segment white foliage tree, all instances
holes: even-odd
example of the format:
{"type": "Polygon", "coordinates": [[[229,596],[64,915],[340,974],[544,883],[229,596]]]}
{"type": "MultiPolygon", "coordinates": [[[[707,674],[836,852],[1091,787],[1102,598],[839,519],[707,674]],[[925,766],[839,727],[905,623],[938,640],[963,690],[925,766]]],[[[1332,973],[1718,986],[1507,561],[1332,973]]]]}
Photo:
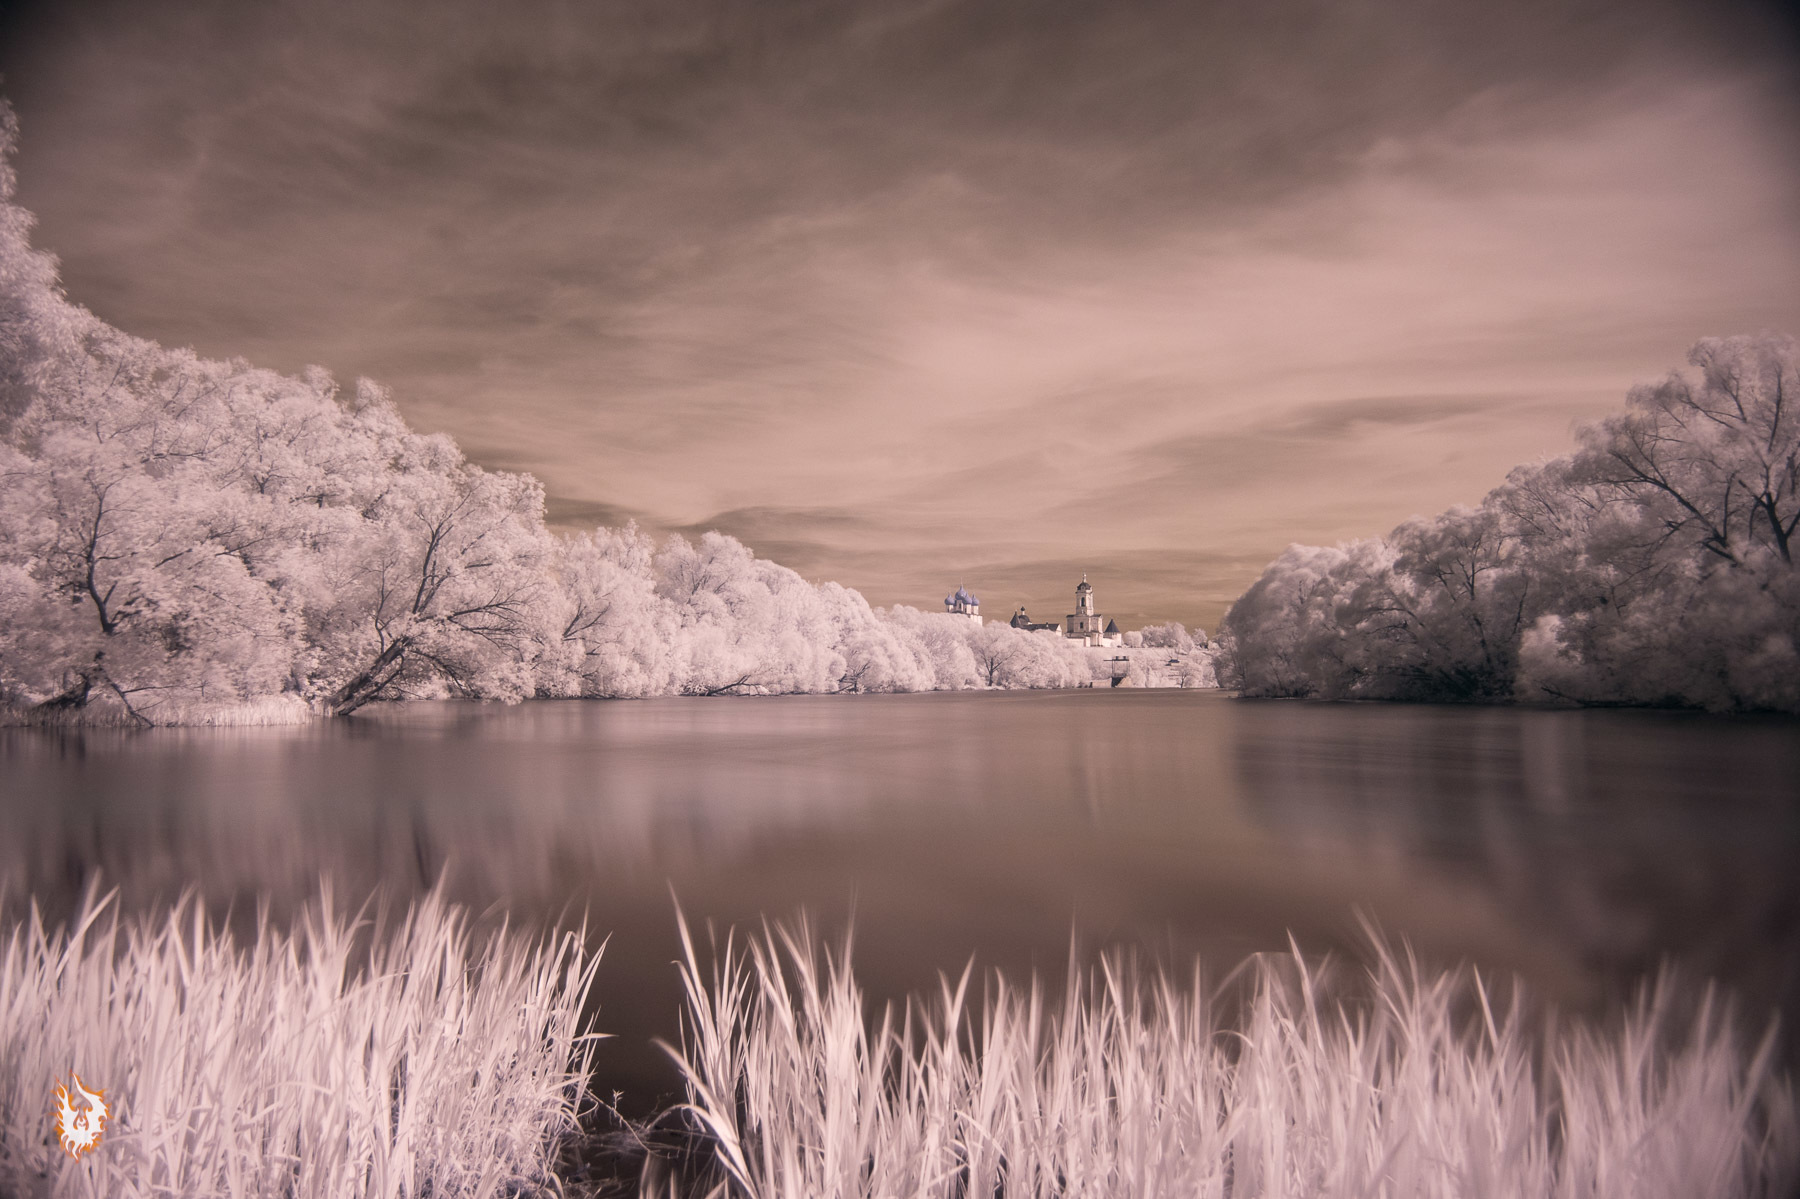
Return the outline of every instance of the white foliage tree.
{"type": "Polygon", "coordinates": [[[1701,341],[1689,355],[1694,371],[1632,390],[1625,410],[1581,431],[1581,450],[1569,457],[1517,470],[1479,506],[1407,523],[1382,542],[1329,550],[1294,547],[1274,562],[1229,612],[1223,638],[1228,681],[1250,694],[1469,700],[1550,699],[1589,704],[1662,704],[1726,709],[1800,710],[1800,576],[1793,557],[1800,520],[1800,346],[1792,337],[1766,335],[1701,341]]]}
{"type": "MultiPolygon", "coordinates": [[[[1541,519],[1527,528],[1539,557],[1572,563],[1556,573],[1564,591],[1534,624],[1521,691],[1590,703],[1676,703],[1721,708],[1800,709],[1800,577],[1793,558],[1800,515],[1800,345],[1790,336],[1705,339],[1689,355],[1697,374],[1674,373],[1660,383],[1633,389],[1626,411],[1584,431],[1580,453],[1546,470],[1568,515],[1559,523],[1541,519]]],[[[1517,492],[1542,492],[1542,480],[1515,479],[1517,492]]],[[[1524,498],[1510,497],[1514,509],[1531,507],[1524,498]]]]}
{"type": "MultiPolygon", "coordinates": [[[[66,301],[56,288],[54,263],[28,245],[29,218],[10,202],[10,165],[0,194],[0,406],[0,580],[0,694],[11,704],[53,713],[114,705],[139,722],[181,717],[195,707],[285,693],[342,713],[380,696],[431,689],[512,698],[530,691],[548,588],[540,490],[527,477],[486,473],[465,463],[448,439],[411,433],[379,389],[364,385],[352,405],[339,404],[329,376],[316,369],[297,379],[128,337],[66,301]]],[[[14,128],[9,110],[0,115],[0,161],[6,161],[14,128]]]]}
{"type": "Polygon", "coordinates": [[[654,543],[633,524],[623,529],[602,528],[558,539],[556,559],[561,606],[556,622],[561,651],[554,670],[546,670],[544,688],[548,694],[632,699],[666,693],[672,688],[669,649],[675,638],[676,617],[657,594],[653,571],[654,543]]]}
{"type": "Polygon", "coordinates": [[[118,703],[133,719],[148,722],[157,709],[198,701],[231,699],[278,690],[287,673],[291,642],[289,612],[252,569],[252,551],[266,541],[267,512],[220,474],[222,404],[233,370],[120,334],[77,310],[42,340],[63,343],[34,373],[31,401],[15,416],[0,467],[6,489],[0,513],[8,561],[26,580],[4,649],[5,684],[14,696],[59,708],[80,708],[97,696],[118,703]]]}
{"type": "MultiPolygon", "coordinates": [[[[484,470],[466,463],[448,437],[395,433],[388,469],[376,476],[381,490],[365,510],[364,526],[330,557],[333,601],[315,620],[321,659],[314,676],[327,687],[326,710],[342,715],[378,698],[442,690],[475,697],[515,700],[531,694],[553,616],[550,540],[544,528],[542,487],[530,476],[484,470]]],[[[400,422],[384,398],[365,405],[361,412],[377,411],[376,423],[400,422]]]]}
{"type": "Polygon", "coordinates": [[[938,612],[924,612],[906,605],[897,605],[878,614],[888,625],[917,646],[930,673],[929,689],[944,690],[970,689],[984,685],[981,669],[971,648],[969,633],[972,624],[967,619],[938,612]]]}

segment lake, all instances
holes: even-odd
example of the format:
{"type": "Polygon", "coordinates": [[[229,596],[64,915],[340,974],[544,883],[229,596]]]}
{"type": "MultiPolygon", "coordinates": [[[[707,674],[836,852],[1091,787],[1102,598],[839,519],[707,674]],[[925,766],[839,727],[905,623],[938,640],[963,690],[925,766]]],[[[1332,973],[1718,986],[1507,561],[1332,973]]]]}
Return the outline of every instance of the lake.
{"type": "Polygon", "coordinates": [[[834,938],[853,920],[858,977],[877,998],[928,988],[967,962],[1061,978],[1070,952],[1124,945],[1184,966],[1198,953],[1216,977],[1256,950],[1363,952],[1362,916],[1439,962],[1466,959],[1524,976],[1538,993],[1590,1013],[1614,1006],[1666,958],[1733,987],[1759,1022],[1771,1007],[1800,1018],[1800,721],[1661,712],[1569,711],[1238,701],[1210,691],[1094,690],[531,703],[511,708],[455,703],[410,704],[303,727],[129,731],[0,730],[0,895],[66,913],[95,871],[132,908],[151,907],[197,885],[216,911],[252,912],[262,896],[280,913],[316,894],[321,876],[354,904],[376,886],[407,895],[446,874],[453,897],[539,924],[584,914],[609,941],[598,982],[599,1026],[619,1036],[602,1050],[600,1089],[623,1089],[625,1110],[645,1112],[678,1085],[648,1038],[677,1035],[675,900],[696,923],[746,926],[807,911],[834,938]]]}

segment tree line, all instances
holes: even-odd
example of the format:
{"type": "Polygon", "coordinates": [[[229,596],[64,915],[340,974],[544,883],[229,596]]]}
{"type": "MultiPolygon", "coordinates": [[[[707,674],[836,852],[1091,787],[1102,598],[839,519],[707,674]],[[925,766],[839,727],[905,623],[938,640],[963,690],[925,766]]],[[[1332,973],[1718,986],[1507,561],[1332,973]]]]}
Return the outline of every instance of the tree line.
{"type": "Polygon", "coordinates": [[[1689,369],[1631,390],[1625,409],[1581,429],[1574,454],[1517,469],[1478,505],[1406,522],[1387,536],[1330,547],[1291,546],[1228,611],[1220,635],[1222,681],[1248,695],[1484,702],[1504,700],[1800,712],[1800,577],[1794,558],[1800,515],[1800,345],[1792,336],[1768,335],[1702,339],[1689,354],[1689,369]]]}
{"type": "MultiPolygon", "coordinates": [[[[410,430],[385,389],[364,379],[345,390],[322,368],[291,376],[130,337],[63,296],[54,259],[30,246],[31,216],[13,202],[14,116],[0,105],[0,707],[16,718],[118,719],[143,724],[210,719],[249,703],[279,700],[292,712],[349,713],[375,700],[452,695],[494,699],[1067,686],[1092,680],[1105,664],[1066,639],[898,607],[884,612],[835,582],[815,586],[721,533],[657,541],[633,527],[560,535],[545,526],[543,489],[533,477],[471,465],[449,437],[410,430]]],[[[1151,629],[1152,657],[1174,634],[1151,629]]],[[[1199,681],[1210,664],[1190,663],[1182,679],[1199,681]]]]}

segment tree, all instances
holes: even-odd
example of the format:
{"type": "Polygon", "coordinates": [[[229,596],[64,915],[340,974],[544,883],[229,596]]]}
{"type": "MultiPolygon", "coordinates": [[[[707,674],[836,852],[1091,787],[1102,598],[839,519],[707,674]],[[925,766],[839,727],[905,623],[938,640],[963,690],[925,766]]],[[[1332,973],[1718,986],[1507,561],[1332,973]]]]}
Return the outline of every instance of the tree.
{"type": "Polygon", "coordinates": [[[974,661],[980,682],[987,687],[999,687],[1005,685],[1009,677],[1012,660],[1019,651],[1017,631],[1002,623],[985,623],[971,632],[966,643],[974,661]]]}
{"type": "Polygon", "coordinates": [[[314,628],[327,659],[321,675],[332,685],[324,705],[332,714],[347,714],[375,699],[442,688],[459,695],[515,700],[533,692],[535,669],[551,622],[551,545],[542,523],[543,489],[531,476],[482,470],[465,462],[448,437],[399,436],[399,457],[381,479],[384,488],[366,512],[367,525],[334,556],[336,601],[314,628]]]}
{"type": "Polygon", "coordinates": [[[1363,663],[1362,694],[1379,697],[1436,700],[1497,700],[1510,698],[1515,684],[1517,643],[1525,626],[1531,589],[1528,576],[1517,568],[1515,546],[1494,509],[1458,507],[1433,520],[1415,520],[1395,530],[1387,540],[1395,555],[1391,569],[1368,580],[1349,601],[1349,615],[1363,638],[1386,643],[1386,651],[1363,663]]]}
{"type": "Polygon", "coordinates": [[[671,691],[669,651],[675,636],[676,622],[657,594],[653,573],[654,543],[633,524],[619,530],[602,528],[558,540],[556,562],[561,607],[556,622],[563,651],[560,676],[547,671],[540,685],[547,693],[602,697],[641,697],[671,691]]]}
{"type": "Polygon", "coordinates": [[[895,605],[892,609],[875,611],[876,617],[912,645],[929,674],[921,680],[921,689],[957,690],[981,687],[980,668],[971,647],[971,621],[941,612],[924,612],[906,605],[895,605]]]}
{"type": "Polygon", "coordinates": [[[1480,505],[1405,524],[1376,546],[1333,551],[1293,547],[1267,569],[1227,615],[1227,679],[1251,694],[1497,700],[1518,696],[1588,704],[1663,704],[1728,709],[1800,710],[1800,573],[1794,566],[1794,535],[1800,524],[1800,429],[1793,407],[1800,376],[1800,348],[1787,336],[1703,340],[1689,357],[1698,371],[1632,390],[1626,410],[1583,430],[1576,455],[1517,470],[1480,505]]]}
{"type": "MultiPolygon", "coordinates": [[[[1206,644],[1205,632],[1197,629],[1191,633],[1184,625],[1177,621],[1171,621],[1160,624],[1150,625],[1138,630],[1139,642],[1143,647],[1172,649],[1179,654],[1189,653],[1198,645],[1206,644]]],[[[1130,645],[1130,633],[1125,644],[1130,645]]]]}
{"type": "Polygon", "coordinates": [[[1793,561],[1800,445],[1794,407],[1800,360],[1793,338],[1766,336],[1702,340],[1688,356],[1699,375],[1673,374],[1660,383],[1633,389],[1626,411],[1584,430],[1578,454],[1511,480],[1500,501],[1520,527],[1548,593],[1522,650],[1528,693],[1579,702],[1695,705],[1713,708],[1800,708],[1800,580],[1793,561]]]}
{"type": "Polygon", "coordinates": [[[1291,545],[1233,605],[1226,615],[1222,649],[1223,683],[1248,695],[1298,697],[1339,694],[1347,684],[1337,612],[1347,575],[1355,571],[1354,562],[1374,556],[1376,546],[1365,542],[1346,547],[1318,547],[1291,545]]]}
{"type": "Polygon", "coordinates": [[[55,351],[59,323],[56,319],[67,306],[59,294],[55,259],[29,246],[32,215],[12,201],[17,181],[11,159],[18,140],[18,121],[9,103],[0,98],[0,437],[4,437],[35,395],[37,377],[55,351]]]}
{"type": "Polygon", "coordinates": [[[1767,336],[1704,339],[1691,350],[1688,361],[1700,371],[1698,379],[1674,372],[1661,383],[1633,388],[1626,411],[1586,430],[1575,466],[1578,479],[1650,513],[1675,547],[1690,546],[1729,567],[1755,565],[1767,554],[1792,567],[1793,539],[1800,517],[1800,345],[1793,337],[1767,336]]]}
{"type": "Polygon", "coordinates": [[[249,547],[259,542],[262,512],[216,476],[221,394],[232,370],[117,333],[92,319],[68,323],[85,327],[36,373],[31,401],[13,423],[3,467],[7,498],[0,506],[8,557],[35,586],[18,597],[9,621],[16,633],[5,656],[7,686],[16,698],[58,709],[83,708],[96,696],[115,701],[139,723],[194,702],[227,701],[278,690],[288,672],[292,620],[282,601],[250,568],[249,547]]]}

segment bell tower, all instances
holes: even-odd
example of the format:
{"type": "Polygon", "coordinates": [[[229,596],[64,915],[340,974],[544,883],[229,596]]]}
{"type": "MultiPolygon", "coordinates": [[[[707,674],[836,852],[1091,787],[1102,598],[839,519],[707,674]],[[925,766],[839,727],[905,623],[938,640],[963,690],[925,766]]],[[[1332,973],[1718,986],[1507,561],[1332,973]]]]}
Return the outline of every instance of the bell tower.
{"type": "Polygon", "coordinates": [[[1092,584],[1088,582],[1084,573],[1076,589],[1076,610],[1068,616],[1064,634],[1071,639],[1084,641],[1091,645],[1104,643],[1104,618],[1095,612],[1092,584]]]}

